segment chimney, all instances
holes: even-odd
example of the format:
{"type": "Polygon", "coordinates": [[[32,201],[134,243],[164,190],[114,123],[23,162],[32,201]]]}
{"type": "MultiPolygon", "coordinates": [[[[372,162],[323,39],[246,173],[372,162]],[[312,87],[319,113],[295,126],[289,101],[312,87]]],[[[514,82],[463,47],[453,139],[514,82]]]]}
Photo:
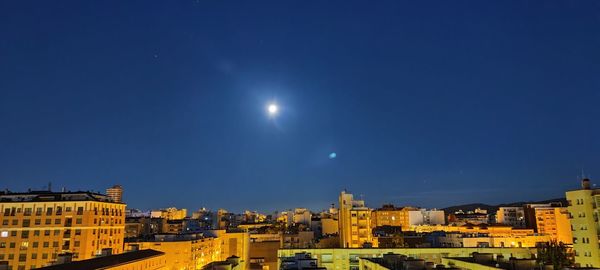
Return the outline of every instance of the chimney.
{"type": "Polygon", "coordinates": [[[590,188],[590,180],[588,178],[584,178],[583,180],[582,178],[582,189],[587,190],[591,189],[590,188]]]}
{"type": "Polygon", "coordinates": [[[74,253],[62,253],[64,254],[59,254],[57,258],[56,264],[61,264],[68,263],[72,262],[73,254],[74,253]]]}
{"type": "Polygon", "coordinates": [[[101,251],[101,256],[108,256],[112,255],[112,248],[103,248],[101,251]]]}

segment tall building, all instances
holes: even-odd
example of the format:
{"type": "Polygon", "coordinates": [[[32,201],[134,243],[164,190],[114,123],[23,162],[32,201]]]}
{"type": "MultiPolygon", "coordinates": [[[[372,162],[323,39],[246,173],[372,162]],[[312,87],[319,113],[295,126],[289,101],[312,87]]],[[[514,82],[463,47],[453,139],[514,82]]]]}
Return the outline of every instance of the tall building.
{"type": "Polygon", "coordinates": [[[0,193],[0,212],[2,213],[0,231],[0,261],[8,261],[9,269],[30,269],[48,265],[56,261],[59,254],[66,253],[72,253],[73,260],[83,260],[91,258],[99,254],[118,254],[122,252],[125,220],[125,204],[113,202],[107,195],[88,192],[57,192],[42,191],[22,193],[0,193]]]}
{"type": "Polygon", "coordinates": [[[567,208],[561,207],[535,207],[536,225],[536,230],[538,234],[549,235],[553,240],[567,244],[572,244],[572,235],[570,222],[567,208]]]}
{"type": "Polygon", "coordinates": [[[340,246],[346,248],[353,248],[362,247],[366,245],[372,244],[371,219],[371,209],[367,208],[363,200],[354,200],[353,195],[344,191],[340,193],[339,202],[339,217],[338,222],[340,246]]]}
{"type": "Polygon", "coordinates": [[[121,185],[114,185],[114,186],[107,189],[106,190],[106,194],[109,198],[115,202],[120,203],[122,202],[122,199],[123,189],[121,185]]]}
{"type": "Polygon", "coordinates": [[[573,238],[573,247],[575,255],[575,264],[583,267],[600,267],[600,252],[599,241],[600,225],[599,221],[600,197],[600,189],[595,188],[591,188],[590,180],[586,178],[582,180],[582,188],[578,190],[566,191],[566,197],[568,204],[568,212],[569,212],[573,238]]]}

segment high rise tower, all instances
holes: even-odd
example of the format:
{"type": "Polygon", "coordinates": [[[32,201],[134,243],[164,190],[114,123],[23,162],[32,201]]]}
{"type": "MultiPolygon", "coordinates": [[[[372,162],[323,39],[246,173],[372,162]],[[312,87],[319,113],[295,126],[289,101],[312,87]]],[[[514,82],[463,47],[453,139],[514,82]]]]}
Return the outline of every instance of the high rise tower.
{"type": "Polygon", "coordinates": [[[106,192],[107,195],[113,202],[120,203],[122,202],[122,199],[123,189],[121,185],[114,185],[114,186],[107,189],[106,192]]]}

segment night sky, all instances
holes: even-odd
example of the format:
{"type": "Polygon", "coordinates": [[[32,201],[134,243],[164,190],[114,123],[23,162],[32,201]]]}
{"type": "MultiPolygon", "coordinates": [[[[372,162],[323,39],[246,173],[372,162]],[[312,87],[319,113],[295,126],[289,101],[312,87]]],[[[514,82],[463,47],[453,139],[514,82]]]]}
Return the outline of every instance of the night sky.
{"type": "Polygon", "coordinates": [[[577,188],[582,169],[600,184],[600,1],[98,1],[0,1],[0,188],[15,191],[44,188],[50,180],[54,189],[101,190],[116,183],[124,186],[127,205],[143,209],[174,206],[190,209],[270,210],[296,207],[327,208],[343,189],[363,197],[372,208],[385,203],[438,207],[474,202],[495,203],[563,197],[565,190],[577,188]],[[276,101],[280,110],[274,118],[267,115],[266,105],[276,101]]]}

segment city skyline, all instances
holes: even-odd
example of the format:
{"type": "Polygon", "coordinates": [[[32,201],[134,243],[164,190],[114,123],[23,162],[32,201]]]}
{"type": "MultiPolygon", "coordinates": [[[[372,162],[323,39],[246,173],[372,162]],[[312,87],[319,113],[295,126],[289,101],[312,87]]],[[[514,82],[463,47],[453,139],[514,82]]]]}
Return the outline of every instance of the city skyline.
{"type": "Polygon", "coordinates": [[[376,206],[389,203],[441,208],[466,203],[497,203],[562,198],[565,190],[577,189],[582,168],[594,180],[600,163],[600,126],[596,124],[600,113],[600,76],[600,33],[597,2],[546,2],[443,3],[389,2],[379,5],[362,5],[356,2],[296,3],[238,3],[238,9],[221,2],[190,1],[175,3],[123,3],[116,8],[96,2],[28,3],[0,2],[0,129],[0,188],[16,191],[39,189],[51,182],[55,188],[103,190],[117,183],[124,187],[124,201],[132,207],[146,209],[174,206],[192,209],[203,207],[241,211],[246,204],[254,210],[300,207],[320,209],[336,202],[336,195],[345,188],[376,206]]]}

